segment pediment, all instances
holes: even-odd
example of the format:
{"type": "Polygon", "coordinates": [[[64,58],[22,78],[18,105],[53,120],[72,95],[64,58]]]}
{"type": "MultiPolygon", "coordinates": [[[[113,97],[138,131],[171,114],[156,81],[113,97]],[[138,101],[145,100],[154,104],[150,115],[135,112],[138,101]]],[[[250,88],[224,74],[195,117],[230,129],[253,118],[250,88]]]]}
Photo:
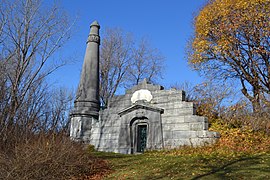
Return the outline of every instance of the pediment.
{"type": "Polygon", "coordinates": [[[156,112],[157,112],[161,114],[164,112],[164,109],[159,108],[151,106],[147,104],[137,104],[133,105],[127,108],[122,110],[119,112],[117,112],[119,113],[117,114],[121,116],[137,110],[142,109],[149,111],[156,112]]]}

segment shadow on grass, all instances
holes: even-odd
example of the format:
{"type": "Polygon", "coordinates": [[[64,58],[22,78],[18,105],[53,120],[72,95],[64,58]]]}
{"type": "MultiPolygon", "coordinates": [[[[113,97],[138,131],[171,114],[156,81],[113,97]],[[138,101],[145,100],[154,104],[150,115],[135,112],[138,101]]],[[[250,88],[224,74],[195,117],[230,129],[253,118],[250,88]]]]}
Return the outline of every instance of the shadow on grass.
{"type": "Polygon", "coordinates": [[[96,156],[109,162],[113,171],[106,179],[117,179],[121,178],[140,179],[178,179],[249,179],[255,177],[255,179],[269,179],[270,175],[269,169],[270,165],[270,155],[246,155],[232,159],[232,157],[207,157],[209,158],[201,157],[192,157],[188,158],[184,156],[158,156],[149,154],[137,155],[126,155],[114,153],[95,152],[96,156]]]}
{"type": "Polygon", "coordinates": [[[243,175],[246,177],[247,177],[248,173],[249,170],[254,172],[249,172],[250,173],[254,173],[250,175],[256,176],[257,175],[256,172],[258,173],[262,172],[263,169],[261,169],[258,167],[260,163],[261,157],[262,156],[256,156],[252,157],[243,157],[236,160],[231,161],[220,167],[213,167],[211,172],[205,173],[191,179],[194,180],[205,178],[208,177],[213,177],[223,179],[230,177],[233,178],[243,178],[242,174],[243,175]]]}

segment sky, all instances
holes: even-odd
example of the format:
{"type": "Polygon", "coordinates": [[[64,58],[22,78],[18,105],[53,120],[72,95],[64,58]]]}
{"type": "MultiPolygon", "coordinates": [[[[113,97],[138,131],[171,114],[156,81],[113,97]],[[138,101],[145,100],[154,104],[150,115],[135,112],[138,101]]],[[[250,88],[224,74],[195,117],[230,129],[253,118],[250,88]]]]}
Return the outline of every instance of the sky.
{"type": "Polygon", "coordinates": [[[195,85],[202,81],[197,72],[193,71],[188,65],[185,52],[187,43],[191,36],[193,31],[193,26],[192,24],[194,16],[206,2],[206,0],[120,0],[63,0],[61,4],[62,8],[66,10],[71,19],[75,21],[72,36],[62,52],[66,57],[72,59],[72,63],[55,72],[53,76],[53,81],[58,85],[70,88],[76,89],[79,82],[81,69],[86,46],[86,40],[90,29],[89,25],[96,19],[101,27],[101,42],[103,30],[107,27],[110,28],[118,27],[126,32],[130,32],[138,39],[145,37],[150,40],[152,47],[159,49],[165,59],[164,75],[159,84],[165,87],[169,87],[176,83],[180,84],[185,82],[189,82],[195,85]]]}

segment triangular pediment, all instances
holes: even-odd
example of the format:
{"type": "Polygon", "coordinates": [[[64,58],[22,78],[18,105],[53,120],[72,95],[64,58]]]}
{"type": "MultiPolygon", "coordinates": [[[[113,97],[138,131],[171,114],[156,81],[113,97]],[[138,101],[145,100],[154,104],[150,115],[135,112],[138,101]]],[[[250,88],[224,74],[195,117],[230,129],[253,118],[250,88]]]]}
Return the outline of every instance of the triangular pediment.
{"type": "Polygon", "coordinates": [[[119,113],[118,111],[118,115],[122,116],[123,115],[139,109],[144,109],[149,111],[158,112],[162,114],[164,111],[164,109],[159,108],[151,106],[148,104],[135,104],[131,106],[122,110],[119,113]]]}

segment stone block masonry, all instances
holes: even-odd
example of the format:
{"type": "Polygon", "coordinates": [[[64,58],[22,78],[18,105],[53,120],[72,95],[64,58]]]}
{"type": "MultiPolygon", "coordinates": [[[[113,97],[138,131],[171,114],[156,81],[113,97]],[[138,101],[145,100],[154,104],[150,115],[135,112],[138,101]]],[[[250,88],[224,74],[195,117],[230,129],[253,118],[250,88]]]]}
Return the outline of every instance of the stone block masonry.
{"type": "Polygon", "coordinates": [[[80,84],[77,93],[77,97],[75,101],[74,109],[71,113],[71,122],[70,135],[72,139],[85,142],[94,145],[97,150],[128,154],[142,153],[147,150],[152,150],[176,148],[184,145],[199,146],[215,142],[219,137],[219,133],[208,131],[208,122],[207,118],[196,115],[196,109],[193,102],[185,102],[185,92],[173,89],[169,90],[165,90],[162,86],[149,83],[145,80],[128,90],[122,95],[111,98],[106,109],[101,109],[99,106],[98,86],[99,80],[99,76],[97,72],[99,72],[99,45],[100,41],[99,36],[99,25],[96,21],[91,24],[90,34],[87,40],[87,47],[81,77],[80,84]]]}
{"type": "Polygon", "coordinates": [[[195,108],[193,102],[185,102],[185,92],[178,90],[164,90],[161,86],[151,84],[145,81],[143,81],[136,86],[129,90],[127,90],[125,95],[116,96],[110,100],[108,108],[99,111],[100,115],[98,119],[92,121],[90,137],[82,139],[89,139],[88,143],[92,144],[100,151],[109,151],[128,154],[135,153],[141,153],[141,149],[146,150],[161,149],[168,148],[166,149],[176,148],[183,145],[198,146],[213,143],[218,139],[220,133],[208,131],[208,120],[204,117],[195,115],[195,108]],[[145,99],[138,98],[136,102],[132,103],[131,99],[134,92],[145,99]],[[152,99],[150,101],[148,97],[139,94],[141,89],[151,95],[152,99]],[[140,127],[145,127],[146,133],[142,134],[140,131],[140,127]],[[142,139],[142,135],[146,136],[142,139]]]}

